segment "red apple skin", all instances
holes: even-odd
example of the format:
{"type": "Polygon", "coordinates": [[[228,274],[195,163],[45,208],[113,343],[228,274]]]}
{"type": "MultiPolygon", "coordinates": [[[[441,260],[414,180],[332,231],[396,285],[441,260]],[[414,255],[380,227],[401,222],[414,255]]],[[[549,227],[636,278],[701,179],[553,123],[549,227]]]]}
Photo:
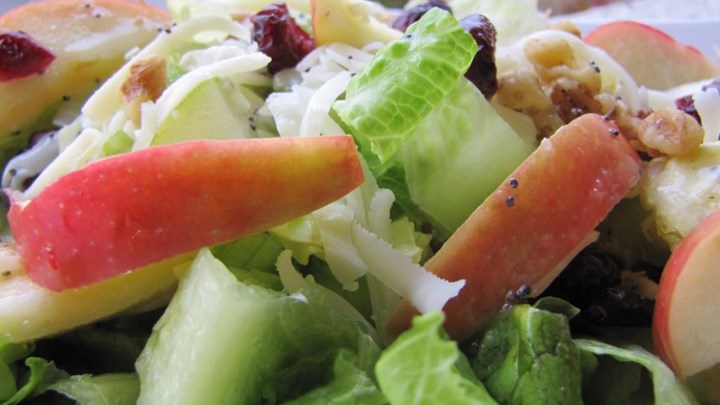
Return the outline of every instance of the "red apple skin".
{"type": "MultiPolygon", "coordinates": [[[[614,126],[598,115],[584,115],[560,129],[544,142],[473,213],[425,265],[426,269],[449,281],[465,279],[466,284],[457,297],[450,300],[443,309],[446,316],[445,328],[451,337],[461,341],[479,330],[499,312],[506,300],[507,293],[525,285],[531,286],[533,296],[542,291],[572,257],[598,224],[640,178],[640,158],[614,126]]],[[[411,318],[418,313],[404,300],[387,327],[390,335],[395,336],[410,326],[411,318]]]]}
{"type": "MultiPolygon", "coordinates": [[[[716,211],[707,217],[684,239],[679,243],[666,264],[660,280],[653,316],[653,339],[657,353],[673,370],[682,379],[709,368],[720,362],[720,322],[717,317],[720,306],[720,298],[717,294],[717,289],[720,285],[720,211],[716,211]]],[[[720,376],[720,369],[716,369],[715,373],[720,376]]]]}
{"type": "Polygon", "coordinates": [[[73,288],[96,282],[124,272],[180,254],[268,229],[319,208],[343,196],[363,182],[363,175],[352,136],[327,136],[321,137],[251,139],[224,141],[194,141],[152,148],[101,160],[62,177],[29,202],[13,202],[8,215],[10,227],[28,274],[35,282],[54,290],[73,288]]]}
{"type": "Polygon", "coordinates": [[[630,21],[619,21],[601,25],[586,36],[584,40],[590,45],[601,48],[625,68],[635,81],[639,85],[658,90],[664,90],[690,82],[713,78],[720,75],[720,67],[695,48],[677,42],[674,38],[655,28],[641,23],[630,21]]]}

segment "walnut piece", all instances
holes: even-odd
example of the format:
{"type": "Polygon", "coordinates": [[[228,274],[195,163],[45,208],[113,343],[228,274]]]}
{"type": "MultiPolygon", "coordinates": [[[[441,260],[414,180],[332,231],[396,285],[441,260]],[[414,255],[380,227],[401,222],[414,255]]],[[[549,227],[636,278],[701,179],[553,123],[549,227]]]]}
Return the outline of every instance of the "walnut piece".
{"type": "Polygon", "coordinates": [[[652,156],[663,154],[677,156],[688,154],[694,151],[702,144],[704,137],[704,131],[698,122],[691,116],[677,109],[668,108],[655,111],[641,121],[638,132],[638,138],[648,149],[648,153],[652,156]]]}
{"type": "Polygon", "coordinates": [[[124,104],[124,109],[127,116],[138,126],[140,122],[140,107],[142,103],[149,101],[156,101],[165,89],[167,85],[167,66],[165,58],[157,56],[142,60],[130,67],[130,75],[121,86],[121,91],[125,97],[124,104]]]}

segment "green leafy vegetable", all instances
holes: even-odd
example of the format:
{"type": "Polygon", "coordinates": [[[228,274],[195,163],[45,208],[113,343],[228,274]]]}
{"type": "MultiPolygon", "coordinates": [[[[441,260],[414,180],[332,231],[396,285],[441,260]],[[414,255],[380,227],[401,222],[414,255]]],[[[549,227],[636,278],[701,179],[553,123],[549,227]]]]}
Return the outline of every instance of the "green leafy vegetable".
{"type": "Polygon", "coordinates": [[[35,357],[28,357],[25,361],[25,365],[27,369],[23,369],[19,374],[17,381],[21,384],[19,388],[11,397],[0,403],[0,405],[13,405],[21,403],[25,399],[31,398],[46,391],[49,385],[61,379],[69,377],[64,371],[58,369],[53,363],[41,358],[35,357]]]}
{"type": "Polygon", "coordinates": [[[15,395],[18,391],[15,372],[13,368],[13,363],[26,357],[31,353],[30,345],[14,343],[10,342],[0,335],[0,401],[4,401],[9,399],[15,395]]]}
{"type": "Polygon", "coordinates": [[[68,375],[57,369],[54,364],[38,357],[28,357],[34,349],[34,345],[29,343],[13,343],[0,335],[0,405],[11,405],[18,404],[26,398],[30,398],[44,391],[46,386],[57,379],[68,375]],[[20,363],[24,359],[24,364],[20,363]]]}
{"type": "Polygon", "coordinates": [[[409,27],[404,38],[391,42],[379,52],[369,66],[351,80],[346,91],[346,99],[338,101],[333,106],[335,112],[348,131],[353,134],[365,153],[373,152],[383,162],[388,160],[419,124],[452,89],[468,68],[477,50],[476,42],[459,24],[451,14],[438,8],[433,8],[416,23],[409,27]]]}
{"type": "Polygon", "coordinates": [[[227,267],[241,269],[248,269],[274,272],[275,268],[275,263],[278,256],[284,249],[277,239],[266,233],[261,233],[216,246],[212,248],[212,254],[219,260],[223,262],[227,267]]]}
{"type": "MultiPolygon", "coordinates": [[[[271,403],[292,399],[311,389],[326,385],[324,378],[336,355],[343,348],[361,355],[360,346],[373,342],[361,330],[358,324],[331,311],[313,291],[290,295],[258,286],[241,283],[206,249],[201,251],[183,279],[176,295],[158,324],[137,363],[141,383],[140,404],[259,403],[262,398],[271,403]],[[291,374],[294,378],[282,378],[291,374]]],[[[373,353],[365,348],[362,353],[373,353]]]]}
{"type": "Polygon", "coordinates": [[[397,158],[402,161],[410,194],[414,202],[425,212],[435,219],[448,235],[458,228],[482,202],[533,150],[533,146],[526,144],[505,121],[472,83],[463,79],[452,90],[419,125],[398,153],[397,158]]]}
{"type": "Polygon", "coordinates": [[[125,374],[108,374],[96,376],[86,375],[73,376],[54,383],[47,387],[50,390],[55,391],[75,400],[80,405],[134,405],[137,400],[140,387],[138,377],[135,373],[129,373],[125,374]]]}
{"type": "Polygon", "coordinates": [[[499,317],[490,326],[477,345],[472,361],[473,369],[493,397],[502,403],[523,403],[523,399],[532,398],[533,403],[548,403],[577,404],[581,403],[582,363],[579,350],[571,338],[567,318],[563,315],[542,310],[526,305],[517,305],[499,317]]]}
{"type": "MultiPolygon", "coordinates": [[[[582,350],[598,355],[608,355],[621,362],[628,362],[632,364],[638,364],[650,372],[652,379],[655,404],[691,404],[696,403],[687,389],[678,381],[673,373],[660,359],[641,347],[636,345],[616,346],[596,340],[586,339],[576,339],[575,343],[582,350]]],[[[585,384],[596,385],[595,392],[601,393],[606,389],[609,394],[605,400],[596,399],[597,403],[617,403],[621,394],[629,395],[634,393],[633,388],[638,388],[639,384],[632,379],[639,379],[639,376],[634,376],[624,382],[624,386],[618,388],[611,385],[617,383],[616,378],[609,378],[607,373],[596,372],[598,378],[592,378],[585,384]],[[602,385],[603,379],[606,384],[602,385]]],[[[620,371],[616,368],[612,371],[614,376],[619,372],[629,376],[637,372],[630,370],[620,371]]],[[[623,399],[629,402],[629,397],[623,399]]]]}
{"type": "MultiPolygon", "coordinates": [[[[317,388],[295,399],[285,403],[285,405],[340,405],[345,404],[382,405],[388,402],[373,381],[365,367],[359,366],[360,358],[350,350],[342,349],[337,355],[332,366],[332,378],[328,384],[317,388]]],[[[373,363],[368,365],[372,370],[373,363]]]]}
{"type": "Polygon", "coordinates": [[[406,216],[416,223],[421,223],[430,220],[429,215],[420,209],[417,204],[413,201],[406,179],[406,173],[401,161],[391,160],[383,164],[377,158],[369,157],[368,164],[373,175],[376,179],[379,187],[392,190],[396,200],[392,207],[391,214],[393,218],[397,218],[401,216],[406,216]]]}
{"type": "Polygon", "coordinates": [[[454,342],[447,339],[442,328],[443,317],[441,313],[434,312],[414,318],[412,328],[404,333],[384,351],[376,366],[376,374],[382,391],[392,404],[438,404],[442,403],[483,404],[495,404],[493,400],[479,381],[474,376],[464,356],[454,342]]]}

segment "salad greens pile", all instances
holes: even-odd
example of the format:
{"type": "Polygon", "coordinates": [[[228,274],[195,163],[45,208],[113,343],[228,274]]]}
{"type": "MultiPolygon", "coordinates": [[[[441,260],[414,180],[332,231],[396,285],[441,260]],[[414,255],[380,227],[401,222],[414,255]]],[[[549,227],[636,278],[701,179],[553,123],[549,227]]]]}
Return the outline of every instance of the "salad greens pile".
{"type": "MultiPolygon", "coordinates": [[[[463,287],[463,281],[449,282],[427,272],[421,265],[538,145],[532,125],[524,115],[493,104],[463,76],[478,49],[474,40],[457,21],[466,14],[485,13],[497,28],[499,68],[516,69],[523,39],[567,35],[551,31],[532,0],[449,1],[454,14],[435,8],[429,11],[400,38],[386,44],[369,41],[362,49],[339,43],[320,44],[296,66],[271,76],[265,71],[270,58],[257,49],[247,25],[231,18],[241,9],[253,14],[266,5],[264,1],[168,0],[178,25],[129,57],[130,61],[87,100],[75,121],[58,130],[59,155],[22,194],[30,199],[63,175],[103,157],[191,139],[223,139],[348,133],[354,136],[365,166],[366,183],[345,197],[317,211],[265,232],[202,250],[172,270],[180,282],[174,294],[154,297],[147,305],[46,335],[19,338],[3,335],[0,316],[0,404],[75,402],[85,404],[342,404],[645,403],[693,403],[695,399],[644,342],[648,331],[581,336],[570,327],[580,310],[560,298],[524,299],[509,306],[483,331],[465,342],[455,342],[444,333],[442,306],[463,287]],[[139,122],[128,115],[117,92],[135,63],[156,55],[168,61],[168,83],[160,99],[142,104],[139,122]],[[403,297],[421,311],[411,328],[393,340],[384,328],[403,297]]],[[[638,100],[636,87],[622,69],[608,61],[606,91],[638,100]]],[[[394,11],[358,0],[341,0],[335,6],[371,10],[368,20],[391,16],[394,11]]],[[[287,2],[298,21],[309,29],[307,1],[287,2]]],[[[592,57],[596,56],[578,40],[573,45],[592,57]]]]}

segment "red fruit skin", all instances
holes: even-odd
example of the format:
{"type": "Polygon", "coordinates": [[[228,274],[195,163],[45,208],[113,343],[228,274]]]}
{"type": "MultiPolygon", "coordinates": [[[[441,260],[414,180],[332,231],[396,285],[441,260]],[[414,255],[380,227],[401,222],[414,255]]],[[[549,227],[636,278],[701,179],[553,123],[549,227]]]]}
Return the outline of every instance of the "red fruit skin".
{"type": "Polygon", "coordinates": [[[588,34],[583,40],[588,44],[602,49],[627,70],[636,82],[640,85],[659,90],[664,90],[687,83],[706,79],[710,79],[720,75],[720,66],[715,63],[694,47],[682,44],[664,32],[646,24],[633,21],[615,21],[600,26],[588,34]]]}
{"type": "MultiPolygon", "coordinates": [[[[707,279],[703,284],[703,276],[717,277],[719,267],[717,262],[720,243],[720,211],[716,211],[704,219],[673,251],[664,268],[658,288],[653,316],[653,341],[659,357],[681,378],[685,378],[698,370],[688,370],[687,359],[683,358],[683,349],[678,353],[675,346],[683,343],[685,351],[690,350],[702,351],[710,355],[701,344],[714,345],[709,337],[697,340],[691,348],[687,342],[678,342],[678,336],[682,337],[684,333],[691,335],[691,331],[679,330],[677,319],[671,319],[671,311],[673,307],[673,300],[677,298],[702,300],[708,293],[716,297],[711,287],[707,287],[707,279]],[[678,280],[685,273],[695,284],[686,282],[681,290],[677,288],[678,280]]],[[[689,314],[675,312],[676,316],[698,317],[704,322],[717,322],[717,319],[706,319],[695,314],[689,314]]],[[[720,308],[720,299],[715,299],[713,307],[720,308]]],[[[720,374],[720,369],[713,372],[720,374]]]]}
{"type": "Polygon", "coordinates": [[[256,139],[225,141],[195,141],[152,148],[101,160],[62,177],[30,202],[13,202],[7,217],[27,272],[34,281],[52,290],[62,290],[97,282],[121,273],[183,253],[265,230],[317,209],[341,197],[362,183],[363,174],[352,138],[348,136],[256,139]]]}
{"type": "MultiPolygon", "coordinates": [[[[546,140],[473,213],[425,265],[426,269],[449,281],[465,279],[466,284],[457,297],[450,300],[443,309],[446,315],[445,328],[452,338],[462,340],[477,332],[498,313],[506,301],[507,293],[526,285],[531,287],[531,295],[537,295],[577,251],[579,246],[609,212],[640,179],[640,158],[614,126],[598,115],[589,114],[580,117],[557,131],[553,136],[546,140]]],[[[403,300],[388,326],[388,331],[393,337],[410,326],[411,319],[418,312],[403,300]]]]}

